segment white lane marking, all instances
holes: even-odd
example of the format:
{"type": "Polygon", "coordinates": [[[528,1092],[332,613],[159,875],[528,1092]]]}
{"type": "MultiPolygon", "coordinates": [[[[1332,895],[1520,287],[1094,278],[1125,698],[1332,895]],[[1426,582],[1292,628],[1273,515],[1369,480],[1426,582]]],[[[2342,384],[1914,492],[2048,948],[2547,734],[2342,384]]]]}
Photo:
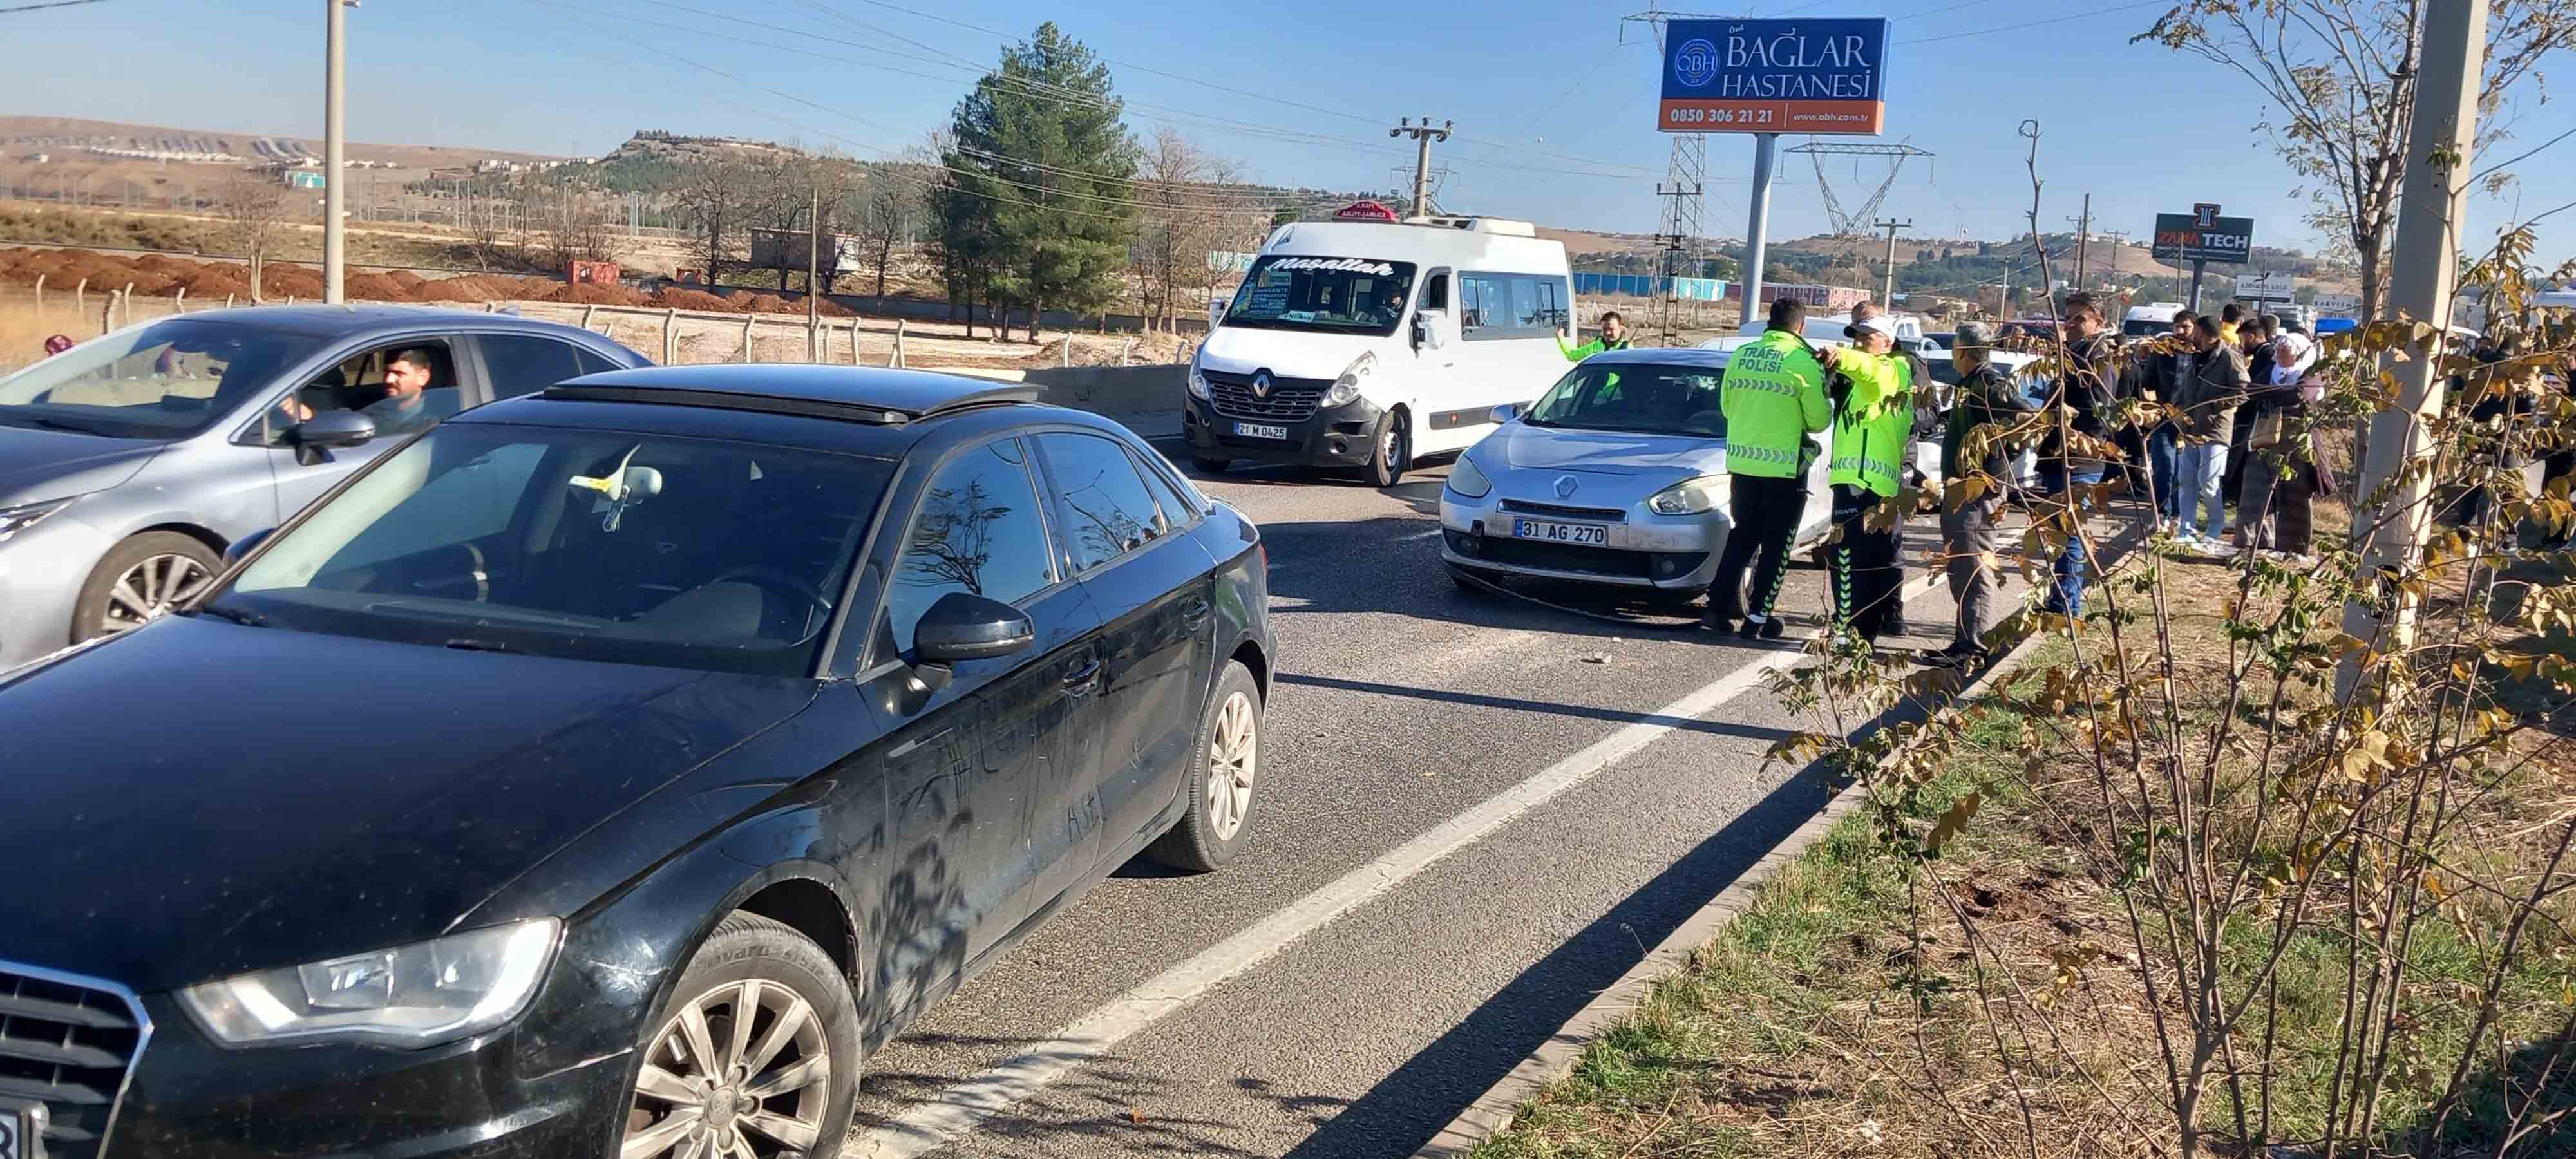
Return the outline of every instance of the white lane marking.
{"type": "MultiPolygon", "coordinates": [[[[941,1093],[860,1140],[856,1154],[874,1159],[915,1159],[935,1152],[990,1118],[1094,1060],[1131,1036],[1282,951],[1296,941],[1413,878],[1446,857],[1492,834],[1523,814],[1574,788],[1687,722],[1701,717],[1805,657],[1803,650],[1776,650],[1650,714],[1649,721],[1628,724],[1507,790],[1305,896],[1208,949],[1089,1012],[1050,1037],[941,1093]]],[[[1946,581],[1937,567],[1899,589],[1909,601],[1946,581]]],[[[2017,529],[1998,538],[2018,541],[2017,529]]]]}
{"type": "Polygon", "coordinates": [[[1050,1038],[945,1091],[868,1136],[857,1153],[879,1159],[907,1159],[931,1153],[990,1117],[1116,1047],[1121,1041],[1280,952],[1299,939],[1384,894],[1448,856],[1493,833],[1530,810],[1578,786],[1657,739],[1762,683],[1772,673],[1800,661],[1804,652],[1779,649],[1653,712],[1650,721],[1628,724],[1492,798],[1333,881],[1249,927],[1082,1016],[1050,1038]]]}

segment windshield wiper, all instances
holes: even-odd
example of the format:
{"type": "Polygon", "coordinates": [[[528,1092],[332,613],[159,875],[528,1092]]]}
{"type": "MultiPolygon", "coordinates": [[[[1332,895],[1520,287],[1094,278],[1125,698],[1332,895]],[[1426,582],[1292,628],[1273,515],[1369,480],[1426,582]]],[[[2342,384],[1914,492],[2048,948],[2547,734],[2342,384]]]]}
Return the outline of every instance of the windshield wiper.
{"type": "Polygon", "coordinates": [[[267,618],[256,613],[218,606],[207,606],[197,609],[197,614],[208,615],[245,626],[262,627],[267,626],[267,618]]]}
{"type": "Polygon", "coordinates": [[[460,650],[497,653],[518,653],[522,650],[505,642],[475,638],[453,638],[445,642],[445,647],[460,650]]]}

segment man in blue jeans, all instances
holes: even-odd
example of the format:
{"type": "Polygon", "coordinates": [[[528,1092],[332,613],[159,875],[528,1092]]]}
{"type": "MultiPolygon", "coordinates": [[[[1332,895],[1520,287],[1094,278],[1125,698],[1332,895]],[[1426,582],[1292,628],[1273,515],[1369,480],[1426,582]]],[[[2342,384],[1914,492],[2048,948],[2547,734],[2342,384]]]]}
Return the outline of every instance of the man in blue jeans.
{"type": "MultiPolygon", "coordinates": [[[[2116,348],[2097,300],[2088,292],[2077,292],[2066,297],[2060,313],[2068,366],[2047,399],[2048,408],[2067,407],[2072,413],[2065,421],[2080,441],[2097,445],[2107,441],[2105,413],[2112,405],[2118,380],[2116,348]]],[[[2042,608],[2046,612],[2080,618],[2091,566],[2080,528],[2090,490],[2104,480],[2105,464],[2096,451],[2068,445],[2053,424],[2038,452],[2040,489],[2061,507],[2035,510],[2034,518],[2054,508],[2073,511],[2076,523],[2053,565],[2053,586],[2042,608]]]]}

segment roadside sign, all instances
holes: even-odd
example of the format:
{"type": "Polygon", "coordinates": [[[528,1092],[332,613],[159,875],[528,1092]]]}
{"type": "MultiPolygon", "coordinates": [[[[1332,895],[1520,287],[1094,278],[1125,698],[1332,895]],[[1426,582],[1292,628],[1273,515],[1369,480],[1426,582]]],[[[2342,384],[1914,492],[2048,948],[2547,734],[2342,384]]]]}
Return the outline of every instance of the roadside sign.
{"type": "Polygon", "coordinates": [[[1666,24],[1658,129],[1669,132],[1725,132],[1877,135],[1884,127],[1883,85],[1889,21],[1884,18],[1781,20],[1674,19],[1666,24]]]}
{"type": "Polygon", "coordinates": [[[1397,214],[1382,203],[1371,200],[1361,200],[1334,212],[1334,220],[1395,222],[1399,220],[1397,214]]]}
{"type": "Polygon", "coordinates": [[[2290,273],[2283,271],[2239,279],[2236,286],[2236,297],[2259,302],[2292,302],[2295,297],[2294,279],[2290,273]]]}
{"type": "Polygon", "coordinates": [[[2156,216],[2153,250],[2154,259],[2161,262],[2205,261],[2232,264],[2245,264],[2250,261],[2254,223],[2250,218],[2218,216],[2215,212],[2218,206],[2205,204],[2195,208],[2208,213],[2161,213],[2156,216]]]}

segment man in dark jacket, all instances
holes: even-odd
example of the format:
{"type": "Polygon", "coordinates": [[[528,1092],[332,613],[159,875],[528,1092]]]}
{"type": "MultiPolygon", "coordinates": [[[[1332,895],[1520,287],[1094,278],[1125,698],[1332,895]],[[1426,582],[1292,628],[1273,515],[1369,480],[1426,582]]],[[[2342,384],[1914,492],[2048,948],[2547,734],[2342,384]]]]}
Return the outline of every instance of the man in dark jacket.
{"type": "Polygon", "coordinates": [[[1998,586],[1996,523],[2002,509],[2002,491],[2012,475],[2002,436],[2037,411],[2010,374],[1991,361],[1992,335],[1984,323],[1971,321],[1959,325],[1951,357],[1961,377],[1944,432],[1941,464],[1945,491],[1940,514],[1948,585],[1958,607],[1952,645],[1926,658],[1926,662],[1945,666],[1972,666],[1987,655],[1982,639],[1992,625],[1991,609],[1998,586]],[[1985,427],[1983,452],[1972,456],[1966,449],[1973,433],[1985,427]]]}
{"type": "MultiPolygon", "coordinates": [[[[2107,440],[2108,416],[2117,398],[2117,349],[2097,300],[2088,292],[2077,292],[2065,298],[2061,311],[2066,364],[2052,386],[2047,409],[2067,408],[2064,425],[2078,437],[2070,442],[2061,432],[2057,415],[2043,418],[2049,426],[2038,452],[2040,490],[2081,518],[2084,513],[2077,501],[2083,491],[2101,483],[2106,469],[2097,447],[2107,440]]],[[[2071,534],[2053,567],[2053,587],[2042,607],[2050,613],[2081,617],[2090,564],[2081,534],[2071,534]]]]}
{"type": "MultiPolygon", "coordinates": [[[[2248,385],[2252,388],[2269,387],[2275,373],[2277,343],[2282,329],[2279,316],[2266,313],[2245,318],[2239,325],[2238,346],[2246,356],[2248,385]]],[[[2239,407],[2230,434],[2229,455],[2223,493],[2227,502],[2241,509],[2245,475],[2251,461],[2250,440],[2256,408],[2239,407]]]]}

